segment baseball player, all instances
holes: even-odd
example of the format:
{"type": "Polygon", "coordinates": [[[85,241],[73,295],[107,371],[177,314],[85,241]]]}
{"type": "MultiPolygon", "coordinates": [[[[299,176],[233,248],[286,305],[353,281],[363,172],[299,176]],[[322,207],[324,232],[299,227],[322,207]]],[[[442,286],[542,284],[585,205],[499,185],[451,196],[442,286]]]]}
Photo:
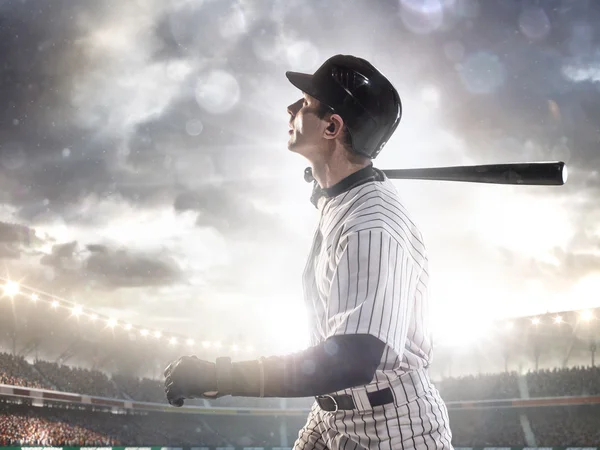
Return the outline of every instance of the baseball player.
{"type": "Polygon", "coordinates": [[[184,355],[165,369],[165,389],[168,402],[180,407],[186,398],[217,398],[225,395],[263,397],[315,397],[315,401],[293,447],[299,450],[320,449],[452,449],[452,438],[446,407],[428,375],[432,346],[428,317],[428,258],[420,231],[403,205],[393,183],[371,163],[397,128],[402,112],[401,100],[396,90],[383,74],[364,59],[347,55],[338,55],[329,59],[313,74],[286,72],[288,80],[304,94],[287,109],[290,116],[288,149],[305,157],[312,164],[305,174],[309,181],[314,180],[312,200],[321,215],[303,276],[305,300],[310,319],[311,347],[296,353],[234,363],[227,357],[218,358],[215,363],[184,355]]]}

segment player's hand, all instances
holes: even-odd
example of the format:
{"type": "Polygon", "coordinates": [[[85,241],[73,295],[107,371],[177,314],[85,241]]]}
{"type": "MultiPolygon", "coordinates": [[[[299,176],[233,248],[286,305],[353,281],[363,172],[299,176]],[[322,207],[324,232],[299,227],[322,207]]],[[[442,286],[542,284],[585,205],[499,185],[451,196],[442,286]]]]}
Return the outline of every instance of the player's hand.
{"type": "Polygon", "coordinates": [[[218,398],[217,392],[216,365],[217,364],[199,359],[195,356],[183,356],[171,363],[164,371],[165,380],[164,385],[167,398],[171,405],[181,407],[184,403],[184,399],[188,399],[204,397],[209,398],[218,398]]]}

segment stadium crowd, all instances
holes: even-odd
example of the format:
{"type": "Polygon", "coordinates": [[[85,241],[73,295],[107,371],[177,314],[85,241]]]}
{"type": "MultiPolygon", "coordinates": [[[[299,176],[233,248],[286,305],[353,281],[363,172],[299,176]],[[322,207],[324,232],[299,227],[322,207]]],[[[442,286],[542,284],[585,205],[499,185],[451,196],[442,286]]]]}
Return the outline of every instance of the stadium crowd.
{"type": "MultiPolygon", "coordinates": [[[[282,432],[290,445],[306,418],[305,412],[290,416],[203,415],[160,413],[117,414],[90,410],[84,406],[68,409],[59,405],[52,408],[33,407],[8,403],[0,395],[0,445],[123,445],[238,446],[281,446],[282,432]]],[[[600,406],[518,408],[470,410],[449,409],[455,446],[528,446],[533,435],[537,446],[585,446],[600,442],[600,406]],[[529,423],[531,432],[528,437],[524,422],[529,423]]],[[[596,367],[572,367],[531,372],[520,375],[516,373],[481,374],[440,380],[436,384],[446,402],[533,397],[600,395],[600,369],[596,367]]],[[[0,380],[5,384],[43,388],[140,401],[165,403],[162,381],[119,374],[110,375],[99,371],[73,367],[40,360],[30,363],[21,357],[0,352],[0,380]]],[[[308,409],[314,399],[259,399],[225,397],[211,401],[196,399],[191,404],[244,408],[250,407],[308,409]]]]}
{"type": "Polygon", "coordinates": [[[31,415],[9,414],[1,414],[0,419],[0,445],[4,446],[21,445],[38,445],[42,446],[63,445],[75,446],[102,445],[112,446],[118,444],[117,440],[106,435],[78,426],[65,422],[52,421],[42,417],[36,417],[31,415]]]}
{"type": "MultiPolygon", "coordinates": [[[[112,446],[116,445],[159,446],[262,447],[291,446],[307,417],[302,414],[293,416],[215,415],[175,414],[165,412],[156,412],[140,414],[118,414],[80,409],[42,408],[6,404],[0,407],[0,445],[59,445],[112,446]]],[[[563,447],[596,445],[600,440],[600,406],[571,406],[530,409],[450,410],[450,418],[453,434],[453,445],[457,447],[530,447],[522,422],[523,417],[527,418],[531,426],[533,442],[539,447],[563,447]]]]}
{"type": "Polygon", "coordinates": [[[5,353],[0,353],[0,384],[6,384],[16,386],[38,388],[45,388],[50,389],[52,388],[32,367],[23,357],[5,353]]]}
{"type": "Polygon", "coordinates": [[[480,374],[454,378],[447,378],[435,383],[445,401],[457,401],[500,399],[520,398],[525,394],[531,397],[546,397],[567,396],[600,395],[600,367],[581,367],[546,369],[530,372],[520,375],[515,372],[491,374],[480,374]],[[525,392],[521,393],[519,387],[520,383],[525,392]]]}
{"type": "Polygon", "coordinates": [[[83,394],[88,394],[103,397],[121,398],[122,397],[115,383],[104,373],[97,370],[92,370],[69,366],[45,361],[37,360],[34,364],[35,369],[46,378],[61,391],[83,394]]]}

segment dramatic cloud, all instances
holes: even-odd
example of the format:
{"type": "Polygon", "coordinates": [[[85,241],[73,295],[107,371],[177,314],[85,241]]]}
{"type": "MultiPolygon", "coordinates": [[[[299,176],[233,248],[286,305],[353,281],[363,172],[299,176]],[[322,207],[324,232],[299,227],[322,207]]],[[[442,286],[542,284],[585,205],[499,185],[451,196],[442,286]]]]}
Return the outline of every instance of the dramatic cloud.
{"type": "Polygon", "coordinates": [[[309,201],[310,186],[301,179],[306,162],[287,150],[287,106],[301,95],[285,79],[285,70],[314,71],[329,55],[349,53],[367,58],[393,80],[403,98],[404,120],[374,165],[389,168],[561,159],[569,164],[570,180],[564,187],[521,187],[397,181],[401,195],[423,230],[430,253],[433,312],[440,319],[470,312],[474,320],[484,315],[499,317],[596,305],[600,230],[600,162],[598,120],[600,114],[598,37],[595,28],[600,10],[594,1],[553,1],[542,3],[473,0],[357,2],[284,0],[248,1],[193,0],[120,2],[7,0],[0,3],[0,94],[5,107],[0,110],[0,255],[6,274],[45,291],[76,299],[87,307],[142,326],[185,333],[197,339],[224,340],[241,335],[262,345],[261,354],[270,352],[277,334],[295,334],[287,344],[300,344],[303,332],[301,275],[318,216],[309,201]]]}
{"type": "Polygon", "coordinates": [[[43,240],[37,236],[35,230],[23,225],[0,222],[0,259],[20,259],[21,253],[29,253],[34,252],[43,244],[43,240]]]}

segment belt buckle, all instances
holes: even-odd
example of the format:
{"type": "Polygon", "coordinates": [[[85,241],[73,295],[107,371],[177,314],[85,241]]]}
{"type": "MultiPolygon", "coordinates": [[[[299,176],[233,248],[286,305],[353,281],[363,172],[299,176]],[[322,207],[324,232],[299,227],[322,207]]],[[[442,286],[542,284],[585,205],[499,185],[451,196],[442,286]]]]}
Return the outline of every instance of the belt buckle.
{"type": "Polygon", "coordinates": [[[326,394],[321,396],[322,397],[329,397],[332,401],[335,406],[335,410],[333,411],[328,411],[334,413],[338,411],[339,410],[339,406],[337,402],[333,396],[326,394]]]}

